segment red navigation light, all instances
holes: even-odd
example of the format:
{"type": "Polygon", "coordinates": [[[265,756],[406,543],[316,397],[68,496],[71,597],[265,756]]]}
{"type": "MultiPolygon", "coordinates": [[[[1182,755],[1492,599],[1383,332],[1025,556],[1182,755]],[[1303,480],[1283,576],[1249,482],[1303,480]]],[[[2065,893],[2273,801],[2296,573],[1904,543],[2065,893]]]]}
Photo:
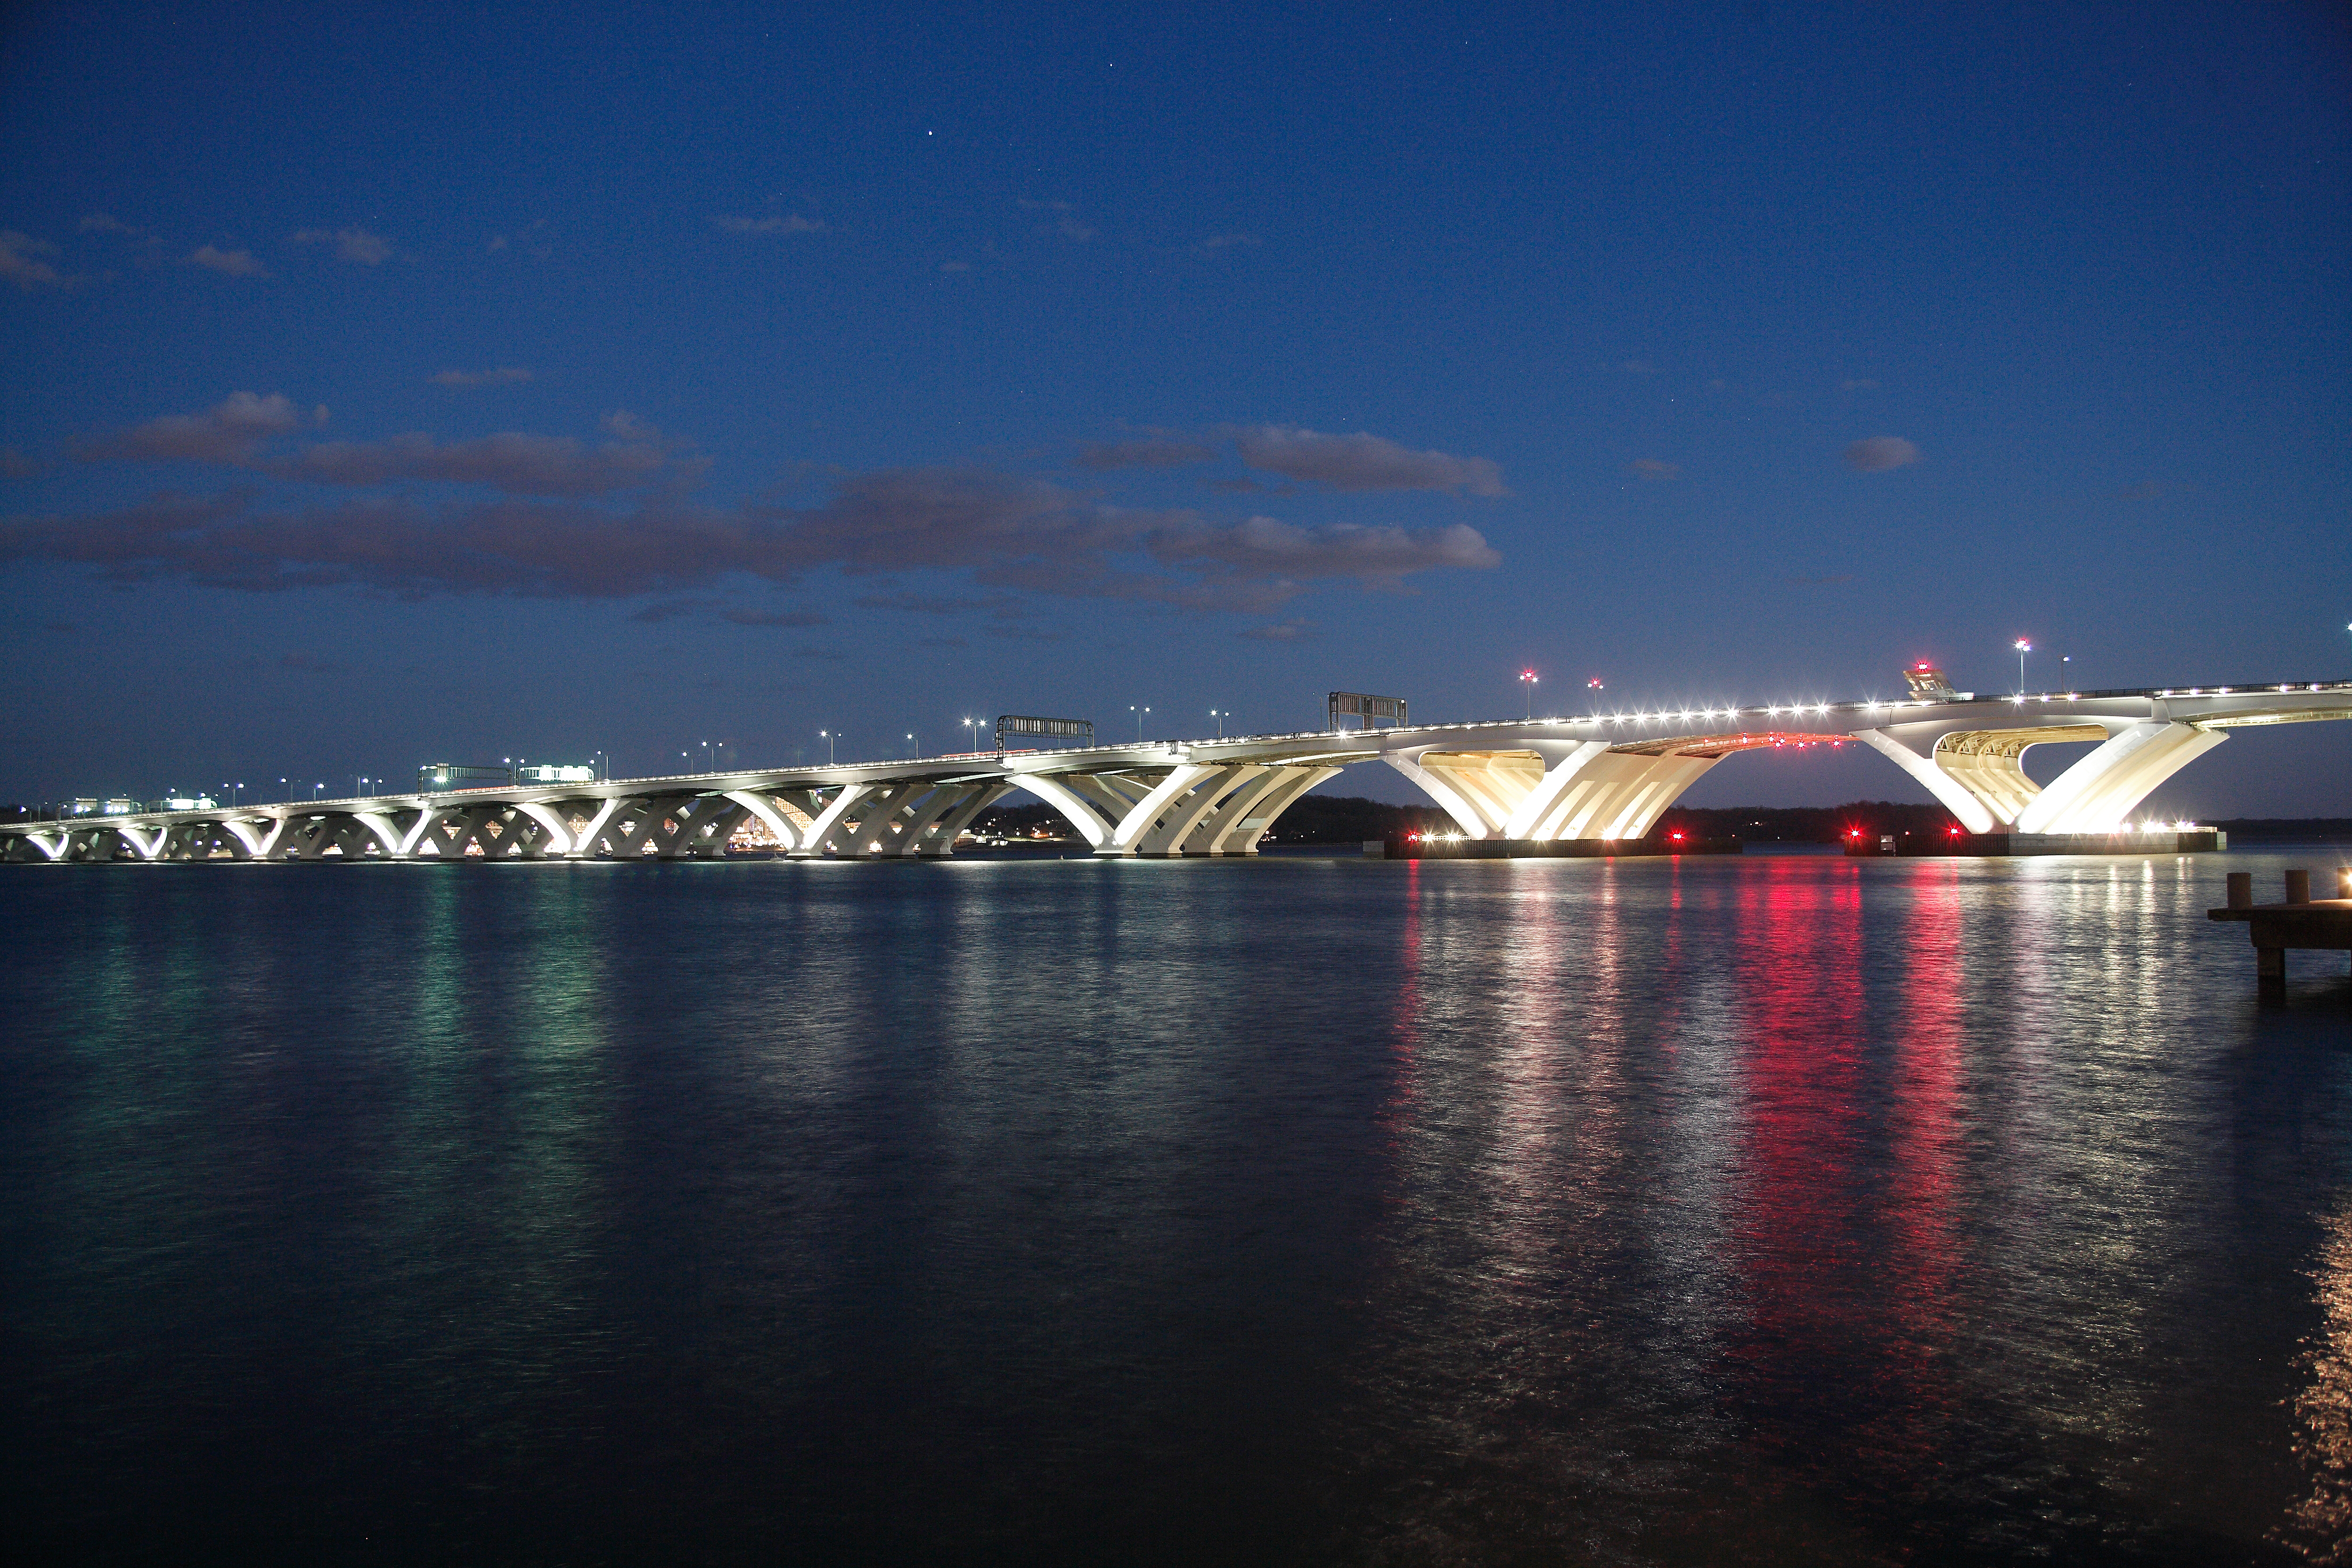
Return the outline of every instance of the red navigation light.
{"type": "Polygon", "coordinates": [[[1961,830],[1958,826],[1955,826],[1948,828],[1948,835],[1953,837],[1958,837],[1961,835],[1961,830]]]}
{"type": "Polygon", "coordinates": [[[1670,838],[1675,841],[1681,841],[1684,837],[1684,834],[1677,829],[1670,834],[1670,838]]]}

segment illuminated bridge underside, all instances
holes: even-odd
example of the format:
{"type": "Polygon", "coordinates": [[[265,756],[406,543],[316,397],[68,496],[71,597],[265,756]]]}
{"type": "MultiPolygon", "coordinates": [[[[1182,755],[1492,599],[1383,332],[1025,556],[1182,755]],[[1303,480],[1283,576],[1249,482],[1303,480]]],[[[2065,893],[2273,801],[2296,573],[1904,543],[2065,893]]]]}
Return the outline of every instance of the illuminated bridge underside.
{"type": "Polygon", "coordinates": [[[1863,742],[1904,768],[1971,830],[2083,835],[2112,831],[2164,780],[2240,728],[2352,718],[2352,681],[2271,687],[1816,705],[1811,708],[1668,712],[1118,745],[1060,752],[1024,752],[644,780],[505,786],[363,799],[0,825],[0,857],[16,861],[715,858],[752,823],[793,858],[906,858],[943,857],[981,813],[1016,789],[1050,804],[1099,856],[1248,856],[1297,798],[1351,763],[1380,759],[1413,780],[1474,838],[1615,839],[1641,837],[1698,776],[1737,752],[1863,742]],[[2036,743],[2095,743],[2043,789],[2020,765],[2036,743]]]}
{"type": "Polygon", "coordinates": [[[1842,744],[1843,738],[1817,732],[1769,731],[1663,737],[1632,743],[1538,742],[1528,749],[1453,750],[1432,746],[1387,752],[1384,759],[1412,780],[1452,815],[1470,837],[1524,839],[1618,839],[1641,837],[1692,783],[1724,757],[1743,751],[1842,744]]]}

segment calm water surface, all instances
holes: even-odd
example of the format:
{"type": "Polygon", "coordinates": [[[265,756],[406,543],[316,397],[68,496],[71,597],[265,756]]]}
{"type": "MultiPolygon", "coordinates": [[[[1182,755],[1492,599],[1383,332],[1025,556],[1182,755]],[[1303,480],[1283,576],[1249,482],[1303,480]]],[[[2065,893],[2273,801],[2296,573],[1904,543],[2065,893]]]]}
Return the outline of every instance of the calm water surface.
{"type": "Polygon", "coordinates": [[[2352,1531],[2352,988],[2341,956],[2304,955],[2284,1008],[2259,1008],[2243,932],[2206,922],[2226,869],[2332,865],[2315,852],[2146,860],[1861,861],[1811,856],[1621,862],[1237,861],[0,868],[0,1382],[11,1533],[82,1560],[1592,1563],[2291,1562],[2331,1554],[2352,1531]]]}

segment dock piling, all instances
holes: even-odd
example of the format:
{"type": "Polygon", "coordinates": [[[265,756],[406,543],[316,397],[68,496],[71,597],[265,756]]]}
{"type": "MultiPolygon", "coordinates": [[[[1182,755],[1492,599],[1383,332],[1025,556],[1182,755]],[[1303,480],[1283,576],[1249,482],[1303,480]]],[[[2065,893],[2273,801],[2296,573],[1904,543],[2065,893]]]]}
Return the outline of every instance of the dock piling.
{"type": "Polygon", "coordinates": [[[2227,907],[2233,910],[2251,909],[2253,903],[2252,872],[2231,872],[2227,875],[2227,907]]]}

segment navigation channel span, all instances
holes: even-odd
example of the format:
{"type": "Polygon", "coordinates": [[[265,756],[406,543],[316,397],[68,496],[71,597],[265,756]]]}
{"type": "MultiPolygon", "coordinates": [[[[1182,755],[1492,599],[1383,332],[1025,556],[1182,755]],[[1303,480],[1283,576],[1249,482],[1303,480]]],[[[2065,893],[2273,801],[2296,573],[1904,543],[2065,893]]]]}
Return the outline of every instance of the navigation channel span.
{"type": "Polygon", "coordinates": [[[736,829],[755,816],[792,857],[943,857],[981,812],[1016,789],[1053,805],[1098,856],[1253,856],[1265,833],[1300,795],[1354,763],[1383,762],[1409,777],[1473,839],[1639,839],[1688,786],[1723,760],[1748,751],[1853,742],[1875,750],[1925,787],[1972,833],[2093,835],[2129,831],[2131,813],[2159,784],[2243,728],[2352,719],[2352,680],[1975,696],[1906,671],[1916,696],[1900,700],[1686,710],[1088,746],[1073,750],[1007,750],[896,761],[570,783],[515,784],[342,799],[134,812],[0,826],[0,858],[20,862],[251,860],[721,857],[736,829]],[[2021,758],[2033,744],[2097,742],[2044,788],[2025,775],[2021,758]]]}

